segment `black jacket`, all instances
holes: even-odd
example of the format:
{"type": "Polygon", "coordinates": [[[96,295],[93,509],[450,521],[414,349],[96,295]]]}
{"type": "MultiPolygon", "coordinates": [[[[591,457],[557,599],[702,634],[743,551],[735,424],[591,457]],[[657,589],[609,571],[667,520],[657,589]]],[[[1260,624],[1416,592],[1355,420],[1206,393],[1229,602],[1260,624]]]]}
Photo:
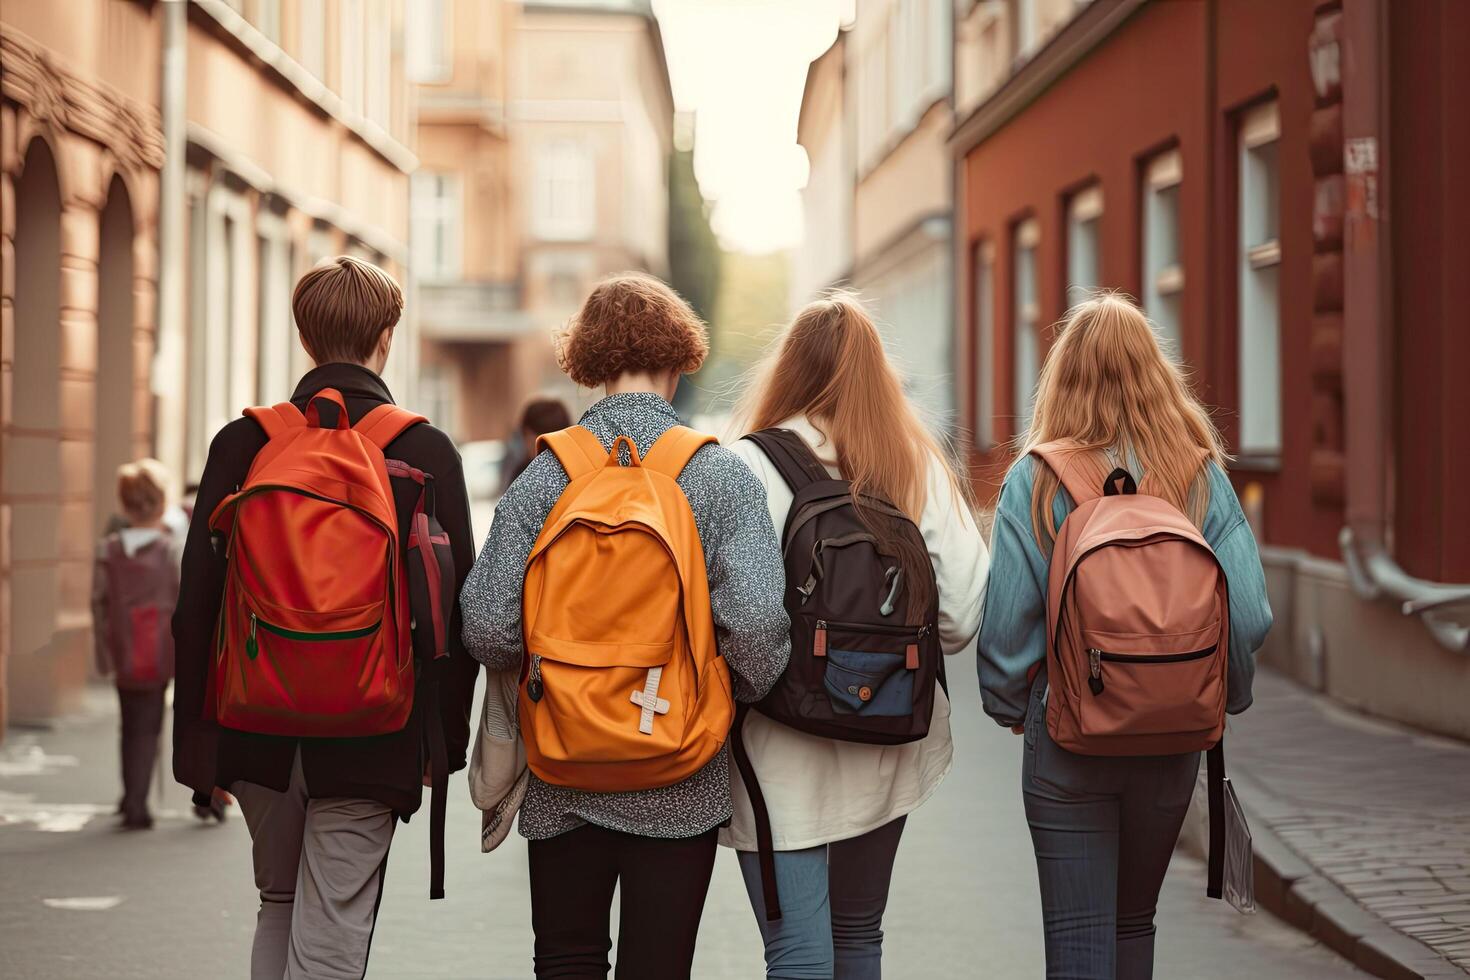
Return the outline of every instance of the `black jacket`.
{"type": "MultiPolygon", "coordinates": [[[[436,692],[451,772],[465,766],[477,665],[462,645],[458,600],[448,627],[449,656],[419,667],[412,716],[403,731],[387,735],[348,739],[298,738],[256,735],[221,728],[213,722],[213,705],[205,705],[208,667],[224,585],[225,560],[212,543],[208,519],[219,502],[243,483],[253,459],[267,441],[262,428],[245,417],[227,424],[211,443],[183,556],[182,583],[173,623],[176,654],[174,777],[200,794],[243,780],[282,791],[287,788],[298,744],[308,793],[313,798],[347,797],[380,801],[405,819],[420,807],[427,754],[425,739],[430,696],[436,692]]],[[[460,458],[450,438],[433,426],[422,424],[410,427],[387,447],[386,456],[404,461],[434,476],[436,516],[450,538],[455,570],[455,597],[472,565],[474,554],[470,515],[460,458]]],[[[358,365],[335,363],[317,367],[302,378],[291,399],[303,411],[310,396],[330,386],[342,392],[353,423],[375,406],[393,400],[379,376],[358,365]]],[[[394,479],[393,486],[401,542],[406,540],[418,489],[411,481],[394,479]]]]}

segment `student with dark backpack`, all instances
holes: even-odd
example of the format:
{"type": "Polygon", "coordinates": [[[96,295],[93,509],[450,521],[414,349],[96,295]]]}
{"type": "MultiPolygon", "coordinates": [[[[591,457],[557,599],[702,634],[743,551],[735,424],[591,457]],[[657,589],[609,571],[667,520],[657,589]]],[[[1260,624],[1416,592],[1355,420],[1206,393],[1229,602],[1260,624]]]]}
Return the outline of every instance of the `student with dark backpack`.
{"type": "Polygon", "coordinates": [[[365,971],[394,825],[419,810],[423,786],[431,784],[431,897],[442,897],[444,791],[449,773],[465,766],[476,665],[461,647],[457,593],[472,561],[470,517],[459,457],[449,437],[394,403],[380,376],[402,308],[402,291],[384,271],[353,257],[326,260],[301,278],[292,299],[302,343],[315,362],[287,403],[250,410],[215,436],[202,477],[183,560],[183,584],[173,622],[177,662],[174,774],[202,803],[216,786],[235,793],[250,831],[260,906],[251,963],[252,980],[361,976],[365,971]]]}
{"type": "MultiPolygon", "coordinates": [[[[1076,306],[1064,322],[1043,366],[1028,431],[1000,494],[992,539],[993,571],[979,643],[979,678],[985,710],[999,723],[1024,733],[1022,795],[1035,846],[1044,918],[1047,972],[1050,977],[1144,980],[1152,975],[1156,901],[1195,785],[1201,751],[1209,749],[1213,804],[1220,796],[1225,715],[1250,706],[1254,656],[1272,623],[1256,544],[1226,473],[1220,436],[1138,307],[1118,295],[1104,294],[1076,306]]],[[[1211,861],[1209,892],[1219,898],[1219,865],[1211,861]]],[[[1212,834],[1223,826],[1213,813],[1212,834]]]]}
{"type": "Polygon", "coordinates": [[[951,767],[950,709],[942,659],[966,646],[976,634],[987,577],[987,553],[964,489],[937,440],[926,430],[889,361],[876,327],[855,298],[836,294],[803,308],[781,338],[775,354],[748,394],[742,421],[751,434],[733,445],[765,486],[774,525],[782,531],[792,655],[786,672],[767,696],[739,714],[732,741],[739,772],[732,782],[736,813],[721,840],[736,849],[764,942],[768,977],[867,980],[881,975],[882,923],[894,860],[906,817],[932,794],[951,767]]]}

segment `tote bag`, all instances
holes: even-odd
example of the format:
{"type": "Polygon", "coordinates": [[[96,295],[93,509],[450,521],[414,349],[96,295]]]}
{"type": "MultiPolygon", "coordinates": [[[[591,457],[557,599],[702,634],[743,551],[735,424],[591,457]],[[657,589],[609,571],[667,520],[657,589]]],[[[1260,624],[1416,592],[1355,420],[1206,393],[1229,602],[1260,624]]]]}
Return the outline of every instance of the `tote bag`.
{"type": "Polygon", "coordinates": [[[525,751],[517,723],[518,671],[493,671],[486,668],[485,689],[480,720],[468,770],[471,798],[482,813],[481,850],[487,853],[495,849],[508,836],[515,816],[525,796],[529,778],[525,751]]]}

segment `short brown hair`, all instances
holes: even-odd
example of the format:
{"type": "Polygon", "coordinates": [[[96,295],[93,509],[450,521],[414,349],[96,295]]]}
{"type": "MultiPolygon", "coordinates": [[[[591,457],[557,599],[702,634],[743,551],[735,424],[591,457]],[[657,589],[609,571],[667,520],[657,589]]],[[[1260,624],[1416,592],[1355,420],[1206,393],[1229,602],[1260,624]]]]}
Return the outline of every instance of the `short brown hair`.
{"type": "Polygon", "coordinates": [[[536,397],[527,402],[521,413],[520,427],[538,436],[566,428],[571,425],[571,415],[566,405],[560,398],[550,397],[536,397]]]}
{"type": "Polygon", "coordinates": [[[558,337],[558,360],[564,372],[579,386],[594,387],[631,372],[660,373],[674,371],[687,374],[699,369],[709,350],[705,325],[676,291],[657,278],[643,273],[626,273],[603,280],[592,291],[577,314],[558,337]]]}
{"type": "Polygon", "coordinates": [[[124,516],[131,526],[148,525],[161,519],[165,511],[167,498],[166,493],[167,471],[163,464],[154,459],[143,459],[120,466],[117,475],[117,496],[124,516]]]}
{"type": "Polygon", "coordinates": [[[403,306],[403,294],[398,284],[386,272],[374,265],[351,256],[338,256],[321,262],[301,277],[294,290],[292,304],[297,327],[306,350],[318,364],[336,361],[365,362],[371,357],[383,331],[393,327],[399,320],[403,306]]]}

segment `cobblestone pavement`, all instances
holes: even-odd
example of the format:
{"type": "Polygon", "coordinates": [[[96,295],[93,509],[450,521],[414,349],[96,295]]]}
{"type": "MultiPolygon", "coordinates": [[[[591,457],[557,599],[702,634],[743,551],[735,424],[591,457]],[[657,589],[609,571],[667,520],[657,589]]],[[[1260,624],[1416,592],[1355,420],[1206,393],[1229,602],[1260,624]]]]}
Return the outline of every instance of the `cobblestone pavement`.
{"type": "Polygon", "coordinates": [[[1256,706],[1233,721],[1226,743],[1229,769],[1241,776],[1243,798],[1290,847],[1370,912],[1470,972],[1470,745],[1426,735],[1359,715],[1310,693],[1273,672],[1261,671],[1256,678],[1256,706]]]}
{"type": "MultiPolygon", "coordinates": [[[[188,816],[184,792],[169,783],[154,804],[159,826],[149,834],[114,830],[116,728],[111,691],[97,690],[92,697],[94,714],[44,734],[13,731],[0,754],[0,976],[10,980],[130,980],[244,976],[256,908],[249,867],[249,842],[237,813],[224,827],[202,826],[188,816]]],[[[954,662],[956,767],[934,798],[910,819],[899,854],[885,928],[885,976],[892,980],[1038,977],[1042,972],[1040,914],[1034,864],[1018,793],[1020,740],[990,723],[979,711],[971,655],[954,662]]],[[[524,845],[516,836],[491,856],[478,853],[477,820],[459,775],[453,780],[448,831],[447,900],[427,901],[427,829],[420,818],[399,829],[393,846],[369,977],[394,980],[434,978],[524,978],[530,975],[531,940],[524,845]]],[[[1362,975],[1321,944],[1268,915],[1240,916],[1220,902],[1207,900],[1199,861],[1179,855],[1160,901],[1157,976],[1164,980],[1250,977],[1331,980],[1362,975]]],[[[695,970],[697,980],[749,980],[763,975],[758,934],[733,857],[722,852],[703,918],[695,970]]]]}

